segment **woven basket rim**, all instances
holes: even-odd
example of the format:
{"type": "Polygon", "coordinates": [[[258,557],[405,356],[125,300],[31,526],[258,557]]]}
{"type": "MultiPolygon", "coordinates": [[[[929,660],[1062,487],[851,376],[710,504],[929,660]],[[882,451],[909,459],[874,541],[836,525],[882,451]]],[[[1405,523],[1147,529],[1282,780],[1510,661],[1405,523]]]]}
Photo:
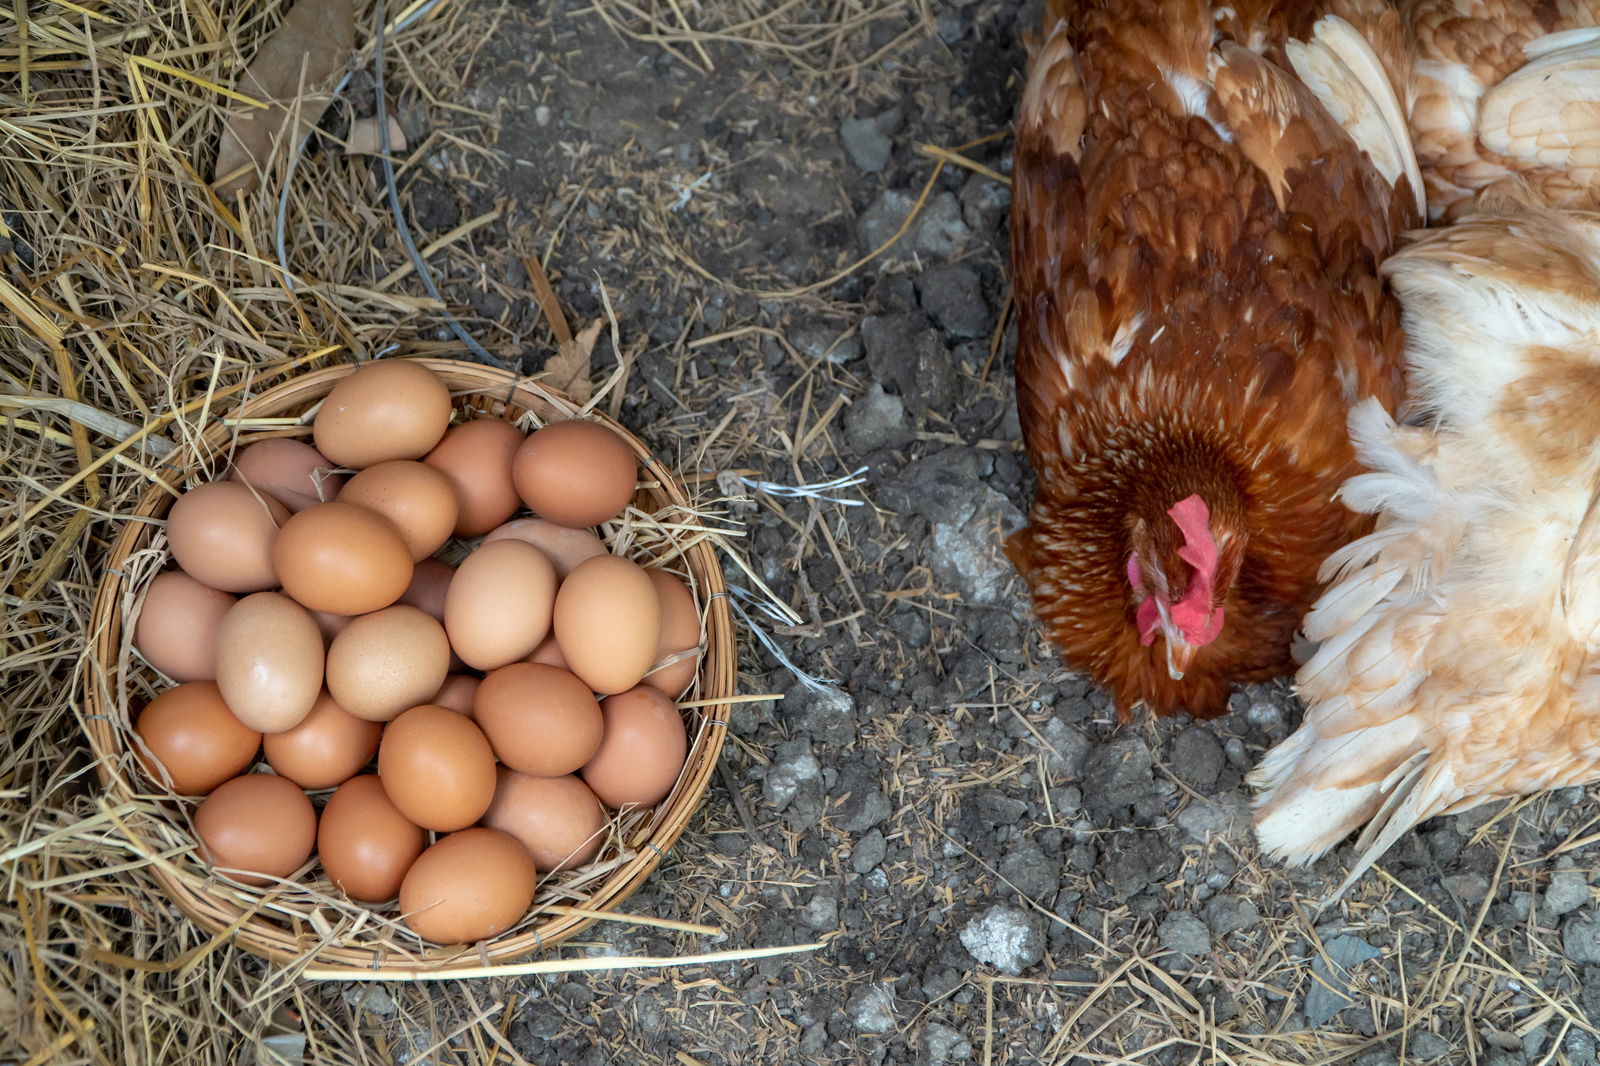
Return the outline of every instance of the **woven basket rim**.
{"type": "MultiPolygon", "coordinates": [[[[696,707],[686,711],[691,747],[677,786],[646,821],[650,833],[627,842],[633,853],[590,889],[579,913],[548,914],[536,924],[468,946],[439,947],[415,940],[404,948],[330,942],[310,906],[183,870],[179,861],[157,857],[153,871],[178,908],[211,934],[229,933],[240,947],[277,962],[304,962],[363,971],[428,971],[439,974],[517,959],[556,946],[619,907],[657,867],[703,801],[726,737],[726,700],[733,696],[737,678],[736,637],[723,575],[712,546],[703,538],[690,537],[678,555],[692,576],[705,614],[706,643],[694,692],[696,707]]],[[[150,484],[114,543],[92,607],[83,718],[100,782],[112,809],[133,803],[139,814],[116,822],[143,855],[161,854],[144,820],[164,812],[169,826],[175,801],[138,803],[135,797],[149,794],[135,787],[125,736],[128,657],[123,627],[131,581],[122,569],[131,556],[149,547],[159,523],[173,497],[163,485],[150,484]]],[[[439,374],[450,388],[459,414],[465,397],[479,417],[532,412],[540,421],[581,416],[600,421],[619,433],[642,463],[644,481],[658,486],[640,490],[662,507],[689,508],[690,500],[670,470],[635,435],[603,413],[580,406],[560,392],[505,370],[457,360],[420,357],[407,359],[439,374]]],[[[274,436],[309,434],[308,413],[335,384],[361,367],[349,362],[308,371],[212,414],[201,432],[164,465],[178,487],[231,447],[274,436]],[[250,426],[240,420],[284,418],[297,415],[301,425],[250,426]]],[[[629,833],[638,834],[639,817],[633,816],[629,833]]]]}

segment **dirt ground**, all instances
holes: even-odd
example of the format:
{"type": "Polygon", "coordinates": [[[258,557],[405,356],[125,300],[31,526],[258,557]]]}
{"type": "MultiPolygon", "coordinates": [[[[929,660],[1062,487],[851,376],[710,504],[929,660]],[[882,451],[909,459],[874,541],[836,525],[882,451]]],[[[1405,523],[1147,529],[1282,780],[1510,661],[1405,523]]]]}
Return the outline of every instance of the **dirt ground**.
{"type": "MultiPolygon", "coordinates": [[[[314,992],[371,1053],[348,1061],[570,1064],[1200,1064],[1594,1063],[1600,1008],[1600,923],[1590,886],[1600,863],[1594,808],[1580,788],[1432,822],[1407,838],[1335,908],[1316,905],[1341,878],[1348,848],[1303,872],[1263,863],[1250,836],[1244,773],[1299,720],[1285,683],[1240,692],[1226,718],[1117,724],[1104,695],[1061,666],[1036,627],[1000,540],[1022,520],[1033,484],[1018,443],[1006,314],[1009,127],[1037,4],[1000,0],[521,0],[475,14],[482,33],[459,99],[404,95],[391,103],[413,146],[431,137],[435,150],[401,176],[402,200],[422,244],[470,229],[433,263],[468,329],[495,351],[547,334],[520,258],[538,254],[575,325],[615,312],[622,352],[602,341],[595,372],[628,366],[619,417],[690,478],[742,494],[748,560],[802,623],[752,613],[741,690],[775,697],[736,706],[723,766],[698,817],[626,910],[720,927],[714,937],[602,922],[561,954],[677,955],[817,943],[815,950],[757,961],[472,983],[318,986],[314,992]]],[[[372,113],[373,81],[362,72],[343,96],[357,116],[372,113]]]]}
{"type": "MultiPolygon", "coordinates": [[[[1342,850],[1308,873],[1262,865],[1249,833],[1243,774],[1299,717],[1284,684],[1241,692],[1225,719],[1117,725],[1102,694],[1060,667],[1035,626],[999,542],[1021,519],[1032,484],[1017,442],[1005,308],[1008,127],[1037,5],[949,0],[877,5],[840,1],[802,5],[534,4],[508,9],[476,60],[464,105],[494,113],[501,181],[452,182],[448,153],[408,188],[413,217],[431,235],[500,203],[514,224],[485,231],[486,273],[517,285],[515,257],[494,258],[497,241],[542,254],[575,321],[600,316],[604,286],[633,360],[622,417],[653,443],[706,440],[702,452],[676,455],[687,471],[749,480],[748,556],[805,623],[785,626],[758,617],[772,644],[748,647],[746,689],[785,697],[737,708],[725,768],[696,823],[629,908],[721,926],[717,939],[610,928],[591,950],[666,953],[821,942],[812,954],[660,973],[521,981],[508,1039],[528,1061],[576,1063],[1204,1063],[1593,1063],[1600,992],[1600,926],[1591,904],[1593,810],[1580,789],[1430,823],[1408,838],[1335,909],[1315,910],[1342,872],[1342,850]],[[860,472],[861,484],[787,498],[771,487],[815,485],[860,472]],[[915,217],[894,246],[867,262],[914,208],[915,217]]],[[[485,321],[536,315],[481,284],[457,284],[485,321]]]]}

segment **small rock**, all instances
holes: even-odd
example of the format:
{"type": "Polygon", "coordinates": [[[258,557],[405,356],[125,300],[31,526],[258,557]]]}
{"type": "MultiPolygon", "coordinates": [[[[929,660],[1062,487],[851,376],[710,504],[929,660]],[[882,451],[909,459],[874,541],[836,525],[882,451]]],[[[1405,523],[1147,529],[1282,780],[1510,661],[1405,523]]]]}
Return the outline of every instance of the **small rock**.
{"type": "Polygon", "coordinates": [[[1486,876],[1474,872],[1465,872],[1446,876],[1443,880],[1444,887],[1464,903],[1480,903],[1488,893],[1490,886],[1486,876]]]}
{"type": "Polygon", "coordinates": [[[1531,1029],[1521,1038],[1520,1049],[1527,1058],[1532,1059],[1540,1054],[1544,1049],[1546,1043],[1549,1039],[1548,1026],[1540,1025],[1531,1029]]]}
{"type": "Polygon", "coordinates": [[[1086,776],[1085,793],[1091,805],[1105,807],[1130,805],[1148,793],[1153,785],[1153,763],[1150,751],[1143,740],[1135,736],[1124,736],[1102,745],[1090,755],[1086,776]]]}
{"type": "Polygon", "coordinates": [[[884,1033],[893,1030],[895,1026],[893,992],[887,984],[873,984],[853,997],[847,1005],[847,1012],[858,1031],[865,1033],[884,1033]]]}
{"type": "Polygon", "coordinates": [[[919,314],[872,315],[863,320],[861,328],[868,366],[873,379],[885,385],[888,390],[904,399],[916,411],[942,411],[954,401],[956,389],[956,368],[945,343],[937,332],[927,327],[925,318],[919,314]]]}
{"type": "Polygon", "coordinates": [[[1239,792],[1231,792],[1207,801],[1192,801],[1176,817],[1177,824],[1194,840],[1204,843],[1216,838],[1232,840],[1241,838],[1249,830],[1250,818],[1248,800],[1239,792]]]}
{"type": "Polygon", "coordinates": [[[887,845],[882,833],[875,828],[867,832],[856,845],[852,852],[851,861],[852,868],[859,874],[865,874],[880,865],[886,856],[887,845]]]}
{"type": "Polygon", "coordinates": [[[1036,842],[1030,837],[1025,837],[1005,854],[999,868],[1000,876],[1012,885],[1021,896],[1037,901],[1045,901],[1055,894],[1059,884],[1056,864],[1050,862],[1036,842]]]}
{"type": "Polygon", "coordinates": [[[887,819],[892,814],[892,807],[880,789],[854,790],[840,807],[835,823],[842,831],[853,833],[863,833],[887,819]]]}
{"type": "Polygon", "coordinates": [[[378,982],[364,982],[347,988],[344,995],[346,1002],[357,1009],[367,1011],[380,1016],[391,1016],[397,1011],[396,1003],[388,991],[378,982]]]}
{"type": "Polygon", "coordinates": [[[1518,921],[1526,921],[1531,913],[1534,894],[1526,891],[1514,891],[1510,893],[1507,905],[1513,918],[1518,921]]]}
{"type": "Polygon", "coordinates": [[[940,1066],[953,1061],[964,1061],[971,1058],[973,1050],[970,1041],[958,1031],[947,1026],[937,1023],[929,1023],[924,1029],[922,1035],[922,1046],[923,1054],[928,1066],[940,1066]]]}
{"type": "Polygon", "coordinates": [[[1009,187],[974,172],[963,186],[960,196],[963,219],[975,233],[989,233],[997,230],[1010,205],[1011,197],[1009,187]]]}
{"type": "Polygon", "coordinates": [[[763,784],[764,797],[777,813],[781,813],[795,797],[803,783],[821,779],[821,766],[810,750],[809,743],[802,742],[788,742],[781,747],[777,758],[767,770],[763,784]]]}
{"type": "Polygon", "coordinates": [[[1574,1028],[1568,1031],[1562,1044],[1569,1060],[1573,1065],[1594,1063],[1600,1050],[1594,1037],[1585,1030],[1574,1028]]]}
{"type": "Polygon", "coordinates": [[[844,142],[844,150],[850,161],[869,174],[877,174],[889,161],[889,152],[894,146],[878,127],[877,120],[868,118],[848,118],[839,124],[839,140],[844,142]]]}
{"type": "Polygon", "coordinates": [[[990,327],[990,314],[982,294],[981,282],[976,272],[965,266],[954,265],[925,271],[916,282],[922,308],[937,322],[953,335],[963,338],[986,337],[990,327]]]}
{"type": "Polygon", "coordinates": [[[1449,1054],[1453,1050],[1450,1044],[1438,1035],[1428,1031],[1422,1031],[1415,1034],[1409,1042],[1407,1048],[1408,1056],[1419,1062],[1429,1062],[1449,1054]]]}
{"type": "Polygon", "coordinates": [[[1243,772],[1248,772],[1252,767],[1252,762],[1243,741],[1237,737],[1229,737],[1224,744],[1225,755],[1230,765],[1243,772]]]}
{"type": "Polygon", "coordinates": [[[1205,909],[1205,918],[1213,933],[1222,936],[1235,931],[1253,928],[1261,921],[1259,910],[1253,902],[1248,899],[1231,895],[1218,895],[1209,902],[1205,909]]]}
{"type": "Polygon", "coordinates": [[[1052,717],[1042,729],[1042,735],[1050,750],[1049,764],[1051,772],[1065,779],[1076,779],[1081,777],[1087,757],[1094,744],[1087,737],[1058,718],[1052,717]]]}
{"type": "Polygon", "coordinates": [[[1224,753],[1221,745],[1209,730],[1199,726],[1193,726],[1178,735],[1173,741],[1169,758],[1172,770],[1180,778],[1200,792],[1209,792],[1214,788],[1224,763],[1224,753]]]}
{"type": "Polygon", "coordinates": [[[916,225],[913,246],[915,251],[934,258],[948,259],[963,247],[972,236],[972,232],[963,219],[960,205],[952,191],[943,191],[930,199],[925,205],[916,225]]]}
{"type": "Polygon", "coordinates": [[[1303,1009],[1307,1026],[1313,1029],[1323,1027],[1342,1010],[1355,1002],[1347,990],[1349,986],[1349,971],[1361,963],[1382,956],[1380,951],[1359,937],[1343,934],[1324,942],[1324,953],[1317,954],[1312,963],[1313,979],[1306,995],[1303,1009]]]}
{"type": "Polygon", "coordinates": [[[976,796],[977,809],[981,817],[993,825],[1010,825],[1021,819],[1027,813],[1028,807],[1023,801],[1009,797],[996,790],[985,790],[976,796]]]}
{"type": "Polygon", "coordinates": [[[785,697],[778,705],[779,712],[787,720],[797,722],[800,731],[831,745],[848,745],[856,740],[856,701],[850,693],[840,688],[829,686],[817,689],[796,681],[785,693],[785,697]]]}
{"type": "Polygon", "coordinates": [[[823,809],[823,793],[821,767],[811,751],[809,741],[803,737],[780,745],[776,758],[766,772],[763,783],[763,797],[777,812],[785,814],[787,824],[795,831],[813,828],[820,819],[823,809]]]}
{"type": "Polygon", "coordinates": [[[909,215],[914,202],[913,198],[904,192],[892,189],[885,189],[873,204],[858,217],[856,224],[858,240],[865,251],[876,251],[894,236],[909,215]]]}
{"type": "Polygon", "coordinates": [[[1600,965],[1600,921],[1593,916],[1580,914],[1567,919],[1563,927],[1562,938],[1563,950],[1569,960],[1578,965],[1600,965]]]}
{"type": "MultiPolygon", "coordinates": [[[[977,507],[970,515],[934,522],[930,535],[929,565],[935,577],[942,585],[954,587],[961,595],[963,603],[973,605],[997,604],[1003,601],[1017,573],[1004,553],[1004,538],[1009,531],[1021,525],[1024,520],[1020,510],[1006,497],[987,485],[981,485],[976,493],[977,507]]],[[[969,487],[969,499],[974,495],[969,487]]]]}
{"type": "Polygon", "coordinates": [[[886,447],[893,448],[902,447],[912,439],[912,431],[907,423],[905,403],[900,397],[887,394],[880,382],[874,381],[863,396],[855,400],[845,414],[844,423],[847,437],[852,448],[862,454],[886,447]]]}
{"type": "Polygon", "coordinates": [[[1582,871],[1574,869],[1565,869],[1554,873],[1544,894],[1542,909],[1545,914],[1555,917],[1564,916],[1588,902],[1590,895],[1587,881],[1582,871]]]}
{"type": "Polygon", "coordinates": [[[997,904],[967,923],[961,930],[960,941],[969,954],[979,962],[992,965],[1007,975],[1016,976],[1042,959],[1046,941],[1041,918],[1032,912],[1013,905],[997,904]]]}
{"type": "Polygon", "coordinates": [[[1164,948],[1192,957],[1207,955],[1211,948],[1211,940],[1205,924],[1198,916],[1186,911],[1176,911],[1169,914],[1158,927],[1158,938],[1164,948]]]}
{"type": "Polygon", "coordinates": [[[802,921],[812,930],[820,930],[837,928],[839,921],[839,910],[837,897],[822,891],[814,894],[801,914],[802,921]]]}
{"type": "Polygon", "coordinates": [[[1251,704],[1246,713],[1246,720],[1253,726],[1269,733],[1276,733],[1282,730],[1284,722],[1282,709],[1274,704],[1264,701],[1256,701],[1251,704]]]}
{"type": "Polygon", "coordinates": [[[846,363],[860,356],[863,350],[859,333],[843,331],[838,327],[814,321],[806,321],[793,326],[788,333],[788,341],[799,353],[809,358],[838,365],[846,363]]]}

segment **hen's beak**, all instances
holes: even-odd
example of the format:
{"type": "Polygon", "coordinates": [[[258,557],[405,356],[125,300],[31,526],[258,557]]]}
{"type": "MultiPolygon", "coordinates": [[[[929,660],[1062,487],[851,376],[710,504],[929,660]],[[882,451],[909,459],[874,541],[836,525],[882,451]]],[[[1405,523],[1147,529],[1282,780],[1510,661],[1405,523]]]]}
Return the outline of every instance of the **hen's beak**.
{"type": "Polygon", "coordinates": [[[1156,604],[1161,631],[1164,639],[1169,676],[1175,681],[1181,681],[1195,656],[1196,648],[1185,640],[1177,625],[1173,623],[1168,608],[1157,599],[1156,604]]]}
{"type": "Polygon", "coordinates": [[[1175,681],[1181,681],[1192,662],[1197,649],[1186,642],[1174,630],[1164,633],[1169,676],[1175,681]]]}

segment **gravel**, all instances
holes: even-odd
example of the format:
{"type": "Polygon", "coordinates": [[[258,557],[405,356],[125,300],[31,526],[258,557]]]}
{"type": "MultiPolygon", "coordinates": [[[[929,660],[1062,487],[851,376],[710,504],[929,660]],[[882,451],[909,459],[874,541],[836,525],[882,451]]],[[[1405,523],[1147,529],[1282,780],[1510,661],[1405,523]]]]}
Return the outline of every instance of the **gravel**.
{"type": "Polygon", "coordinates": [[[1577,869],[1564,869],[1554,873],[1545,892],[1541,907],[1544,914],[1554,917],[1563,916],[1579,908],[1589,901],[1590,896],[1588,883],[1584,874],[1577,869]]]}
{"type": "Polygon", "coordinates": [[[991,907],[965,925],[959,935],[960,942],[969,954],[980,963],[992,965],[1007,976],[1018,976],[1042,959],[1046,943],[1042,917],[1031,911],[1012,905],[998,904],[991,907]]]}
{"type": "Polygon", "coordinates": [[[887,983],[871,985],[858,993],[848,1003],[847,1012],[856,1029],[862,1033],[877,1034],[889,1032],[895,1028],[895,999],[892,989],[887,983]]]}
{"type": "Polygon", "coordinates": [[[1204,922],[1195,914],[1185,911],[1173,911],[1162,920],[1157,931],[1160,944],[1166,949],[1193,957],[1205,955],[1211,950],[1210,935],[1204,922]]]}
{"type": "Polygon", "coordinates": [[[883,132],[875,118],[847,118],[841,123],[840,138],[846,153],[852,162],[862,170],[871,173],[879,173],[887,165],[892,149],[892,142],[883,132]]]}

